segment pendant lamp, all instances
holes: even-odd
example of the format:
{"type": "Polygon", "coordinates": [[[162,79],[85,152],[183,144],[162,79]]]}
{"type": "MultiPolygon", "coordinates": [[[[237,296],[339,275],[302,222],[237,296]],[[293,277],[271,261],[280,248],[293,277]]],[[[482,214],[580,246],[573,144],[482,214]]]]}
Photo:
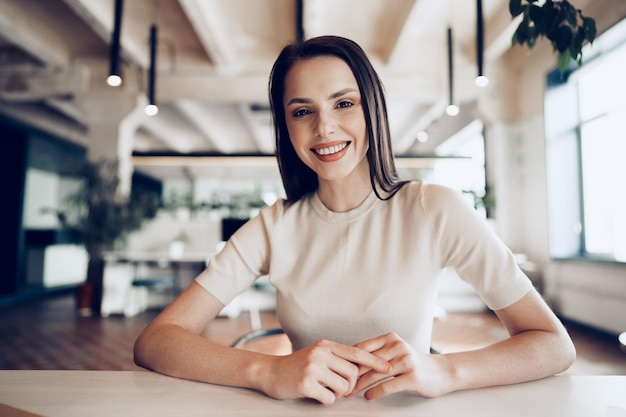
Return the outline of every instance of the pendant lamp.
{"type": "Polygon", "coordinates": [[[120,45],[121,29],[123,6],[123,0],[115,0],[114,17],[114,22],[110,49],[109,74],[107,80],[107,84],[114,87],[119,87],[122,83],[122,79],[120,57],[120,45]]]}
{"type": "Polygon", "coordinates": [[[452,28],[448,27],[447,33],[448,55],[448,72],[449,94],[449,103],[446,109],[446,113],[451,116],[456,116],[459,112],[459,108],[454,102],[454,90],[453,75],[454,77],[453,68],[453,41],[452,28]]]}
{"type": "Polygon", "coordinates": [[[484,74],[484,20],[483,15],[482,0],[476,0],[477,19],[476,22],[476,41],[477,63],[477,68],[478,72],[476,77],[475,82],[477,86],[482,87],[487,86],[489,82],[488,78],[484,74]]]}
{"type": "Polygon", "coordinates": [[[305,37],[304,28],[304,24],[303,15],[304,11],[303,9],[304,5],[303,4],[303,0],[295,0],[296,4],[295,3],[296,19],[296,41],[299,43],[303,42],[305,37]]]}
{"type": "Polygon", "coordinates": [[[158,107],[156,103],[155,95],[156,73],[157,46],[158,32],[156,24],[152,24],[150,28],[150,64],[148,76],[148,104],[145,109],[145,113],[150,116],[155,116],[158,112],[158,107]]]}

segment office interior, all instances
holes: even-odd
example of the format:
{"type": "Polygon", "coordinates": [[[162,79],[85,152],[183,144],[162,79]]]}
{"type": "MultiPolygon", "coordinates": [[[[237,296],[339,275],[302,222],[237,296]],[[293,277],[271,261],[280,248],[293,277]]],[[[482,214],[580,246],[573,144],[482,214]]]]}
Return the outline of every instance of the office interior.
{"type": "MultiPolygon", "coordinates": [[[[510,43],[519,19],[511,18],[508,1],[372,0],[234,0],[157,0],[148,2],[105,0],[0,0],[0,130],[4,147],[1,164],[6,190],[3,240],[5,273],[0,280],[0,309],[73,292],[85,281],[88,259],[83,247],[65,232],[58,215],[66,210],[65,198],[80,182],[72,169],[83,160],[117,159],[121,194],[140,188],[159,194],[162,203],[156,216],[107,253],[108,292],[103,297],[104,315],[132,316],[166,303],[171,293],[132,286],[133,280],[152,275],[175,276],[178,289],[188,284],[238,225],[284,195],[275,159],[266,83],[272,63],[282,46],[296,37],[334,34],[352,38],[365,48],[385,84],[396,160],[401,177],[446,184],[461,191],[516,255],[522,268],[560,317],[617,336],[626,331],[626,208],[623,124],[626,119],[626,80],[626,2],[619,0],[573,0],[573,4],[597,22],[595,43],[584,46],[581,66],[573,62],[563,74],[557,67],[557,56],[548,40],[539,39],[533,48],[510,43]],[[122,5],[119,50],[115,43],[116,6],[122,5]],[[111,72],[119,72],[123,83],[116,88],[106,83],[111,72]],[[476,86],[477,74],[489,77],[487,86],[476,86]],[[481,4],[483,29],[478,30],[477,2],[481,4]],[[458,105],[458,115],[447,114],[449,105],[458,105]]],[[[486,307],[451,270],[440,295],[442,312],[478,312],[486,307]]],[[[272,308],[271,289],[260,288],[224,310],[224,317],[235,318],[243,310],[257,313],[272,308]]]]}

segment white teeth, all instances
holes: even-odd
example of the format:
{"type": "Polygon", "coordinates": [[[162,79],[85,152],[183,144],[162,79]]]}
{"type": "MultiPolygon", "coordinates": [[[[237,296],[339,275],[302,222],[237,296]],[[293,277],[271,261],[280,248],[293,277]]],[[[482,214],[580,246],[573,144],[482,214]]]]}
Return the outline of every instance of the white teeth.
{"type": "Polygon", "coordinates": [[[347,143],[342,143],[344,144],[336,145],[331,147],[315,149],[314,151],[319,155],[328,155],[336,153],[344,149],[347,145],[347,143]]]}

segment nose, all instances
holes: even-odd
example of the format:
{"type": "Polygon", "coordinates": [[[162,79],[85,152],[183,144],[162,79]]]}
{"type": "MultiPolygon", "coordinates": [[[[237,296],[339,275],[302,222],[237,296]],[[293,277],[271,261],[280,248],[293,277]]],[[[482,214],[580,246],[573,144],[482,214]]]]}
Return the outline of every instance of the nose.
{"type": "Polygon", "coordinates": [[[327,137],[334,132],[335,128],[335,121],[331,111],[325,110],[320,110],[317,112],[317,116],[315,120],[315,130],[316,134],[320,137],[327,137]]]}

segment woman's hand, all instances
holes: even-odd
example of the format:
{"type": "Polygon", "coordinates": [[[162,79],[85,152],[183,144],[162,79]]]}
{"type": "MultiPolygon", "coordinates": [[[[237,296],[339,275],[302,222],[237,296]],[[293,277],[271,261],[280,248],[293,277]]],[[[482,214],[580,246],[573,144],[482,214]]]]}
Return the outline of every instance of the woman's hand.
{"type": "Polygon", "coordinates": [[[350,396],[365,390],[364,397],[369,400],[380,398],[396,392],[411,391],[426,397],[435,397],[448,392],[445,388],[446,375],[442,360],[434,355],[416,352],[410,345],[393,332],[358,343],[355,347],[362,349],[390,362],[392,366],[391,372],[383,374],[374,369],[363,366],[359,367],[359,378],[350,396]]]}
{"type": "Polygon", "coordinates": [[[384,375],[391,370],[391,365],[385,360],[362,349],[324,340],[321,340],[308,347],[286,356],[276,356],[269,359],[269,367],[260,372],[258,376],[261,383],[260,389],[271,397],[279,399],[312,398],[324,404],[333,404],[338,397],[347,395],[353,391],[357,383],[360,368],[365,367],[372,370],[378,375],[384,375]]]}

